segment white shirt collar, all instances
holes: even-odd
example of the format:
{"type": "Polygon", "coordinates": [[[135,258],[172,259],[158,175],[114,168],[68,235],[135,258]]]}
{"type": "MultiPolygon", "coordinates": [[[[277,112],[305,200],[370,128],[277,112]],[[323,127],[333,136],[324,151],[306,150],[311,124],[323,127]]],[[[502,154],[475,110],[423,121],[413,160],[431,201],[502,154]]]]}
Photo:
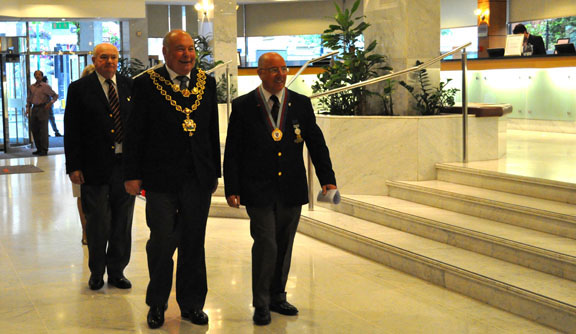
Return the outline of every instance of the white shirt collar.
{"type": "MultiPolygon", "coordinates": [[[[166,69],[170,77],[170,79],[174,84],[175,80],[178,80],[178,83],[180,83],[178,79],[175,78],[182,75],[178,74],[168,67],[167,63],[166,65],[166,69]]],[[[184,75],[190,79],[190,73],[186,74],[188,75],[184,75]]]]}
{"type": "MultiPolygon", "coordinates": [[[[105,85],[104,84],[107,79],[101,75],[97,72],[96,73],[98,78],[101,85],[105,85]]],[[[116,75],[115,73],[111,79],[115,86],[117,86],[116,79],[116,75]]]]}
{"type": "Polygon", "coordinates": [[[276,95],[278,98],[281,105],[284,97],[285,88],[284,88],[279,92],[275,94],[273,94],[268,91],[261,85],[262,91],[264,95],[264,100],[268,103],[272,103],[270,102],[270,98],[272,95],[276,95]]]}

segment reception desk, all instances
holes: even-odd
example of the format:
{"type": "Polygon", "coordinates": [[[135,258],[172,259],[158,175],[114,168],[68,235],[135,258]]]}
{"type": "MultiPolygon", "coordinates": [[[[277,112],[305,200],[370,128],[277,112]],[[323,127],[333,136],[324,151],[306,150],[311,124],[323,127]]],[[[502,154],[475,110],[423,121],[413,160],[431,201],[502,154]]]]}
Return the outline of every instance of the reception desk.
{"type": "MultiPolygon", "coordinates": [[[[477,59],[468,60],[468,74],[467,78],[468,102],[489,103],[506,103],[513,105],[513,110],[509,117],[508,128],[513,129],[519,129],[541,131],[576,133],[576,56],[552,56],[512,57],[477,59]]],[[[452,79],[449,86],[461,89],[462,82],[461,65],[461,60],[450,60],[441,62],[441,80],[452,79]]],[[[456,102],[461,102],[461,93],[456,96],[456,102]]]]}

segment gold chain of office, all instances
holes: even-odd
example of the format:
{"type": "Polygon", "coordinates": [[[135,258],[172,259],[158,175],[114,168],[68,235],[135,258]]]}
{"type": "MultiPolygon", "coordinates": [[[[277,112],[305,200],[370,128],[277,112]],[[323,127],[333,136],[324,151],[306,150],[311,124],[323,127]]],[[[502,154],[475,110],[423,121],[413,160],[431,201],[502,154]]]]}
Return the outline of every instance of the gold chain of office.
{"type": "Polygon", "coordinates": [[[181,90],[179,87],[152,70],[148,70],[147,73],[150,77],[155,85],[156,88],[165,98],[177,111],[186,114],[186,119],[182,122],[183,130],[192,136],[196,130],[196,124],[190,116],[200,105],[205,88],[206,78],[206,73],[202,70],[198,69],[196,86],[191,90],[187,89],[181,90]],[[171,87],[174,93],[180,93],[187,99],[191,94],[196,96],[196,102],[189,108],[184,108],[177,103],[167,92],[158,81],[158,80],[170,87],[171,87]]]}

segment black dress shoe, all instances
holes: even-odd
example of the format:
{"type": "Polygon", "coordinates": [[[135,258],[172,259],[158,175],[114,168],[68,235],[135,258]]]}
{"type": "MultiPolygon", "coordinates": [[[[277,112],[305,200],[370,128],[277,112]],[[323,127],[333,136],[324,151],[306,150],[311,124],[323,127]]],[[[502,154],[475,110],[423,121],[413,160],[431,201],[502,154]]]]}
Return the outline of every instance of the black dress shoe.
{"type": "Polygon", "coordinates": [[[36,155],[41,156],[46,156],[49,154],[46,152],[40,152],[36,155]]]}
{"type": "Polygon", "coordinates": [[[39,151],[35,151],[31,153],[34,155],[38,155],[39,153],[39,151]]]}
{"type": "Polygon", "coordinates": [[[282,315],[293,316],[298,314],[298,310],[297,308],[286,301],[281,301],[283,302],[271,303],[270,306],[270,310],[274,312],[282,314],[282,315]]]}
{"type": "Polygon", "coordinates": [[[195,310],[190,312],[188,311],[182,311],[181,313],[181,317],[189,320],[193,323],[197,325],[204,325],[208,324],[209,319],[207,314],[202,310],[195,310]]]}
{"type": "Polygon", "coordinates": [[[162,326],[164,322],[164,316],[165,306],[163,305],[153,305],[155,306],[151,306],[147,316],[147,321],[149,328],[153,329],[158,328],[162,326]]]}
{"type": "Polygon", "coordinates": [[[55,135],[55,137],[62,137],[62,135],[58,132],[56,132],[55,135]]]}
{"type": "Polygon", "coordinates": [[[256,325],[262,326],[270,324],[271,320],[270,310],[268,308],[264,307],[256,307],[254,313],[253,320],[256,325]]]}
{"type": "Polygon", "coordinates": [[[125,277],[124,276],[121,276],[117,277],[109,277],[108,280],[108,284],[120,289],[130,289],[132,286],[131,282],[125,277]]]}
{"type": "Polygon", "coordinates": [[[100,275],[91,275],[88,284],[91,290],[98,290],[102,288],[104,284],[104,281],[102,276],[100,275]]]}

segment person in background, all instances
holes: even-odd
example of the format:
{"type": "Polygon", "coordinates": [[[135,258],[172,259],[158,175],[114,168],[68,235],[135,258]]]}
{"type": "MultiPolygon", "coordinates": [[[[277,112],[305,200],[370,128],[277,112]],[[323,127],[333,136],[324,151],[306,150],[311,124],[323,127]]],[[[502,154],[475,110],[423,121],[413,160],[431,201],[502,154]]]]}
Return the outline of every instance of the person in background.
{"type": "Polygon", "coordinates": [[[532,55],[546,55],[546,50],[544,42],[541,36],[534,35],[528,34],[526,27],[522,24],[517,24],[513,30],[513,34],[524,34],[524,44],[526,50],[526,46],[531,45],[532,47],[532,55]]]}
{"type": "Polygon", "coordinates": [[[227,135],[224,159],[224,169],[225,191],[228,205],[236,208],[244,204],[250,219],[250,232],[254,241],[252,249],[252,288],[254,312],[253,320],[256,325],[268,325],[271,321],[270,311],[289,316],[298,315],[298,309],[286,300],[286,287],[291,261],[293,243],[300,217],[302,205],[308,203],[308,190],[303,155],[304,142],[308,149],[324,194],[330,189],[336,189],[336,181],[329,154],[323,135],[317,124],[310,99],[285,88],[288,69],[282,56],[274,52],[262,54],[258,62],[258,75],[263,83],[253,91],[234,100],[227,135]]]}
{"type": "Polygon", "coordinates": [[[172,30],[164,36],[162,51],[167,64],[155,70],[151,70],[134,80],[134,111],[128,123],[126,142],[125,177],[126,192],[135,195],[146,189],[146,221],[151,233],[146,246],[150,279],[146,294],[146,304],[150,307],[147,317],[148,327],[154,328],[162,327],[173,280],[174,252],[178,249],[176,276],[176,298],[182,317],[197,325],[207,325],[209,320],[208,316],[203,310],[207,293],[207,281],[204,244],[207,220],[212,194],[216,189],[221,172],[221,163],[216,86],[215,80],[200,69],[195,68],[196,55],[194,41],[186,31],[172,30]]]}
{"type": "Polygon", "coordinates": [[[124,275],[124,270],[129,263],[131,252],[131,232],[135,197],[126,193],[122,176],[124,127],[132,107],[131,98],[132,80],[117,73],[118,63],[118,50],[113,44],[101,43],[94,48],[92,59],[95,67],[95,72],[71,83],[69,87],[64,118],[65,135],[64,142],[66,161],[66,170],[72,183],[81,185],[81,202],[87,223],[86,227],[88,247],[89,266],[91,274],[88,284],[91,290],[98,290],[104,286],[103,275],[108,273],[108,285],[121,289],[128,289],[132,287],[131,283],[124,275]]]}
{"type": "MultiPolygon", "coordinates": [[[[49,121],[53,131],[55,133],[55,137],[60,137],[62,136],[59,131],[58,129],[55,121],[53,107],[50,108],[49,117],[49,121]]],[[[47,77],[45,76],[44,75],[42,81],[46,83],[47,83],[47,77]]]]}
{"type": "Polygon", "coordinates": [[[28,92],[26,110],[26,114],[29,118],[30,129],[32,133],[34,142],[37,149],[33,154],[36,155],[43,156],[47,155],[49,146],[48,125],[49,115],[53,105],[58,98],[58,96],[47,83],[43,81],[44,75],[42,71],[38,70],[34,72],[35,83],[30,86],[28,92]]]}

